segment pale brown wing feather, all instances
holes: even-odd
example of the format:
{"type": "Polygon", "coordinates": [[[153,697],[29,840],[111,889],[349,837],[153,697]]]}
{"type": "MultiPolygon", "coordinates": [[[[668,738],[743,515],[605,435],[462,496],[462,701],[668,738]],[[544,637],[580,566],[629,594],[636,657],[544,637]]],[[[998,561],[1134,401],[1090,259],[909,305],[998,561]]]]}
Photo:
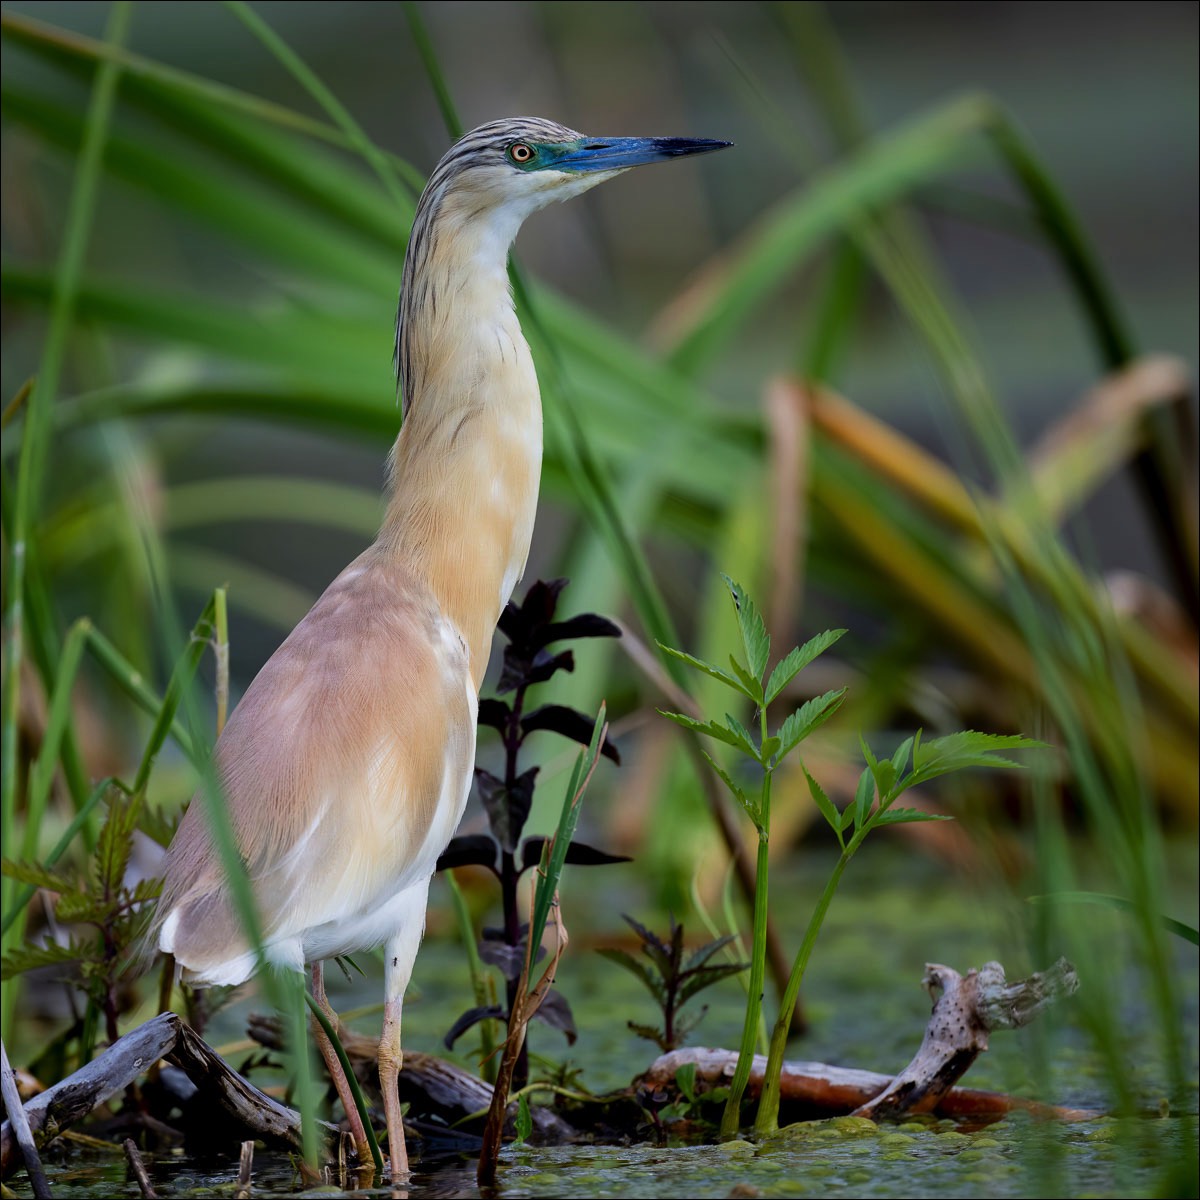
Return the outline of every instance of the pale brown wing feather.
{"type": "MultiPolygon", "coordinates": [[[[389,897],[429,837],[441,800],[465,792],[474,747],[473,693],[467,651],[428,593],[374,547],[345,569],[262,669],[234,711],[216,747],[216,758],[235,835],[255,891],[265,938],[269,940],[300,935],[307,928],[354,914],[389,897]]],[[[208,826],[204,800],[198,794],[185,815],[168,853],[158,927],[178,908],[172,930],[173,952],[187,970],[201,975],[247,950],[208,826]]]]}

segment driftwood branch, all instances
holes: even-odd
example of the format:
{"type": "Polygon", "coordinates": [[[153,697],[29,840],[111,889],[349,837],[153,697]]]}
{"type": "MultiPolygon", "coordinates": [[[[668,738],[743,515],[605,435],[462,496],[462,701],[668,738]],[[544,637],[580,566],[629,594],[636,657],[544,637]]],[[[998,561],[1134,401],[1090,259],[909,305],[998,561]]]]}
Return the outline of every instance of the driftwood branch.
{"type": "MultiPolygon", "coordinates": [[[[1001,1094],[952,1086],[986,1048],[992,1031],[1026,1025],[1049,1003],[1077,989],[1074,970],[1063,959],[1049,970],[1011,985],[997,962],[963,975],[945,966],[928,964],[924,982],[936,1001],[919,1052],[898,1077],[807,1062],[787,1062],[783,1068],[781,1099],[793,1120],[850,1113],[878,1118],[907,1111],[934,1112],[944,1116],[1001,1115],[1018,1109],[1064,1120],[1089,1119],[1096,1113],[1050,1106],[1001,1094]]],[[[300,1116],[243,1079],[177,1015],[165,1012],[117,1041],[96,1060],[22,1105],[5,1097],[10,1111],[24,1116],[35,1152],[122,1090],[164,1058],[189,1077],[207,1111],[220,1112],[247,1135],[287,1149],[301,1149],[300,1116]]],[[[417,1112],[454,1127],[475,1116],[477,1130],[495,1095],[491,1085],[442,1059],[409,1051],[400,1078],[402,1093],[417,1112]]],[[[675,1090],[675,1075],[685,1064],[694,1064],[699,1092],[727,1083],[735,1068],[737,1054],[726,1050],[685,1049],[658,1058],[637,1085],[655,1104],[675,1090]]],[[[357,1072],[374,1084],[377,1041],[346,1030],[342,1041],[357,1072]]],[[[548,1142],[568,1140],[578,1132],[551,1109],[532,1108],[535,1135],[548,1142]]],[[[11,1120],[0,1129],[0,1173],[6,1178],[23,1159],[11,1120]]],[[[254,1018],[250,1032],[262,1045],[281,1045],[278,1022],[254,1018]]],[[[519,1014],[523,1026],[552,979],[552,969],[526,997],[519,1014]]],[[[760,1093],[766,1058],[757,1056],[747,1092],[750,1098],[760,1093]]],[[[517,1105],[507,1105],[507,1124],[511,1122],[517,1105]]],[[[322,1122],[327,1135],[337,1131],[322,1122]]]]}
{"type": "MultiPolygon", "coordinates": [[[[255,1087],[233,1070],[186,1024],[178,1019],[178,1038],[166,1058],[184,1071],[196,1086],[203,1097],[248,1132],[270,1145],[302,1151],[301,1115],[255,1087]]],[[[334,1127],[321,1123],[328,1135],[336,1135],[334,1127]]]]}
{"type": "Polygon", "coordinates": [[[157,1200],[157,1194],[154,1190],[135,1142],[130,1138],[126,1138],[123,1143],[123,1147],[127,1160],[136,1180],[139,1190],[144,1200],[157,1200]]]}
{"type": "MultiPolygon", "coordinates": [[[[210,1103],[248,1133],[272,1145],[300,1150],[300,1115],[254,1087],[234,1071],[176,1014],[167,1012],[155,1018],[115,1042],[103,1054],[66,1079],[30,1100],[23,1109],[36,1145],[42,1147],[120,1091],[164,1057],[182,1069],[210,1103]]],[[[18,1149],[10,1120],[0,1130],[0,1176],[7,1177],[16,1164],[18,1149]]]]}
{"type": "MultiPolygon", "coordinates": [[[[929,1112],[952,1117],[1001,1115],[1018,1110],[1061,1120],[1094,1119],[1095,1112],[1054,1106],[997,1093],[953,1086],[987,1045],[990,1032],[1027,1024],[1049,1003],[1076,990],[1078,980],[1069,964],[1061,960],[1048,970],[1020,982],[1009,984],[999,963],[989,963],[965,976],[941,965],[928,964],[924,983],[932,994],[939,993],[919,1051],[907,1068],[894,1078],[877,1072],[840,1068],[814,1062],[784,1062],[781,1083],[781,1100],[796,1120],[849,1114],[880,1118],[906,1111],[929,1112]]],[[[670,1094],[675,1088],[675,1075],[681,1067],[694,1063],[699,1091],[728,1084],[737,1063],[735,1051],[697,1048],[674,1051],[657,1059],[640,1082],[644,1092],[670,1094]]],[[[752,1098],[760,1093],[767,1059],[760,1055],[755,1058],[746,1096],[752,1098]]]]}
{"type": "Polygon", "coordinates": [[[894,1116],[903,1111],[932,1112],[946,1092],[959,1080],[981,1052],[987,1050],[991,1031],[1024,1026],[1056,998],[1073,993],[1079,985],[1075,970],[1063,958],[1050,968],[1025,980],[1009,984],[1001,963],[991,962],[964,975],[941,964],[927,964],[923,984],[936,1002],[917,1055],[881,1094],[858,1108],[855,1115],[877,1118],[894,1116]]]}
{"type": "MultiPolygon", "coordinates": [[[[177,1016],[167,1013],[145,1024],[119,1040],[94,1061],[59,1083],[36,1096],[24,1105],[24,1113],[39,1149],[124,1088],[163,1056],[176,1042],[180,1021],[177,1016]]],[[[10,1121],[5,1121],[0,1132],[0,1175],[6,1178],[14,1167],[16,1145],[10,1121]]]]}
{"type": "MultiPolygon", "coordinates": [[[[399,1075],[400,1100],[411,1105],[409,1116],[430,1117],[469,1133],[479,1133],[493,1097],[492,1085],[453,1062],[414,1050],[405,1050],[403,1068],[399,1075]]],[[[338,1033],[355,1073],[363,1087],[374,1095],[378,1088],[377,1064],[378,1040],[343,1026],[338,1033]]],[[[530,1109],[534,1127],[532,1142],[560,1143],[577,1135],[577,1130],[551,1109],[535,1106],[530,1109]]],[[[281,1050],[285,1044],[280,1023],[275,1017],[256,1014],[251,1016],[248,1029],[249,1036],[267,1049],[281,1050]]],[[[517,1113],[517,1102],[508,1105],[508,1126],[517,1113]]]]}
{"type": "MultiPolygon", "coordinates": [[[[819,1062],[784,1061],[781,1082],[781,1101],[795,1120],[848,1115],[882,1093],[892,1082],[893,1076],[873,1071],[838,1067],[819,1062]]],[[[1069,1121],[1094,1119],[1098,1114],[1092,1111],[1059,1107],[991,1091],[954,1087],[944,1093],[932,1111],[941,1117],[1000,1116],[1016,1111],[1025,1111],[1039,1116],[1069,1121]]],[[[724,1049],[686,1048],[658,1057],[642,1078],[641,1085],[646,1091],[666,1094],[675,1090],[675,1074],[684,1065],[695,1064],[697,1092],[728,1085],[735,1070],[738,1053],[724,1049]]],[[[761,1091],[767,1056],[757,1055],[746,1091],[747,1100],[756,1098],[761,1091]]]]}
{"type": "Polygon", "coordinates": [[[34,1195],[39,1200],[44,1200],[51,1195],[33,1136],[21,1102],[14,1074],[8,1059],[6,1047],[0,1040],[0,1086],[5,1110],[10,1114],[10,1121],[5,1123],[6,1130],[11,1126],[12,1134],[24,1160],[34,1195]]]}

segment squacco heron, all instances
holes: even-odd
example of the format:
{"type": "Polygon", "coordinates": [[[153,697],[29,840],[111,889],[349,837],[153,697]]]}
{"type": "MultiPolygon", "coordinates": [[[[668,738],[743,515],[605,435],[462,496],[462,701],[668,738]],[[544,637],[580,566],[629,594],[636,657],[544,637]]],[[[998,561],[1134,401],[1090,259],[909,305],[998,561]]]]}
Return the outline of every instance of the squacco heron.
{"type": "MultiPolygon", "coordinates": [[[[258,904],[267,962],[301,972],[310,964],[314,996],[333,1017],[323,987],[323,959],[385,945],[385,1010],[378,1058],[393,1179],[408,1170],[398,1093],[402,1002],[424,928],[429,884],[438,858],[462,817],[472,779],[478,696],[498,618],[525,568],[534,523],[542,455],[542,416],[535,368],[514,309],[506,269],[509,249],[525,217],[553,201],[572,197],[637,165],[722,148],[728,142],[673,138],[590,138],[544,119],[518,118],[484,124],[459,140],[436,165],[417,207],[403,271],[395,348],[403,426],[393,449],[390,497],[378,538],[335,579],[253,680],[216,743],[215,757],[235,836],[258,904]]],[[[155,935],[160,949],[174,956],[185,980],[199,986],[240,984],[252,974],[257,961],[238,920],[202,803],[191,804],[168,851],[155,935]]],[[[334,1050],[318,1026],[315,1034],[362,1153],[366,1138],[334,1050]]]]}

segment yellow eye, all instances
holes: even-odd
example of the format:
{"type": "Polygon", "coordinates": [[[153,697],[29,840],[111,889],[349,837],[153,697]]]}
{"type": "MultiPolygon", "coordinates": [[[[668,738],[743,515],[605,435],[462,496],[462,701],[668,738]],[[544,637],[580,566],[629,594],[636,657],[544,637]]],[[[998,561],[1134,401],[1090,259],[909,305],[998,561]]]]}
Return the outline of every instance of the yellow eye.
{"type": "Polygon", "coordinates": [[[532,161],[535,156],[536,152],[530,145],[520,142],[514,144],[508,149],[508,154],[512,162],[518,165],[524,165],[532,161]]]}

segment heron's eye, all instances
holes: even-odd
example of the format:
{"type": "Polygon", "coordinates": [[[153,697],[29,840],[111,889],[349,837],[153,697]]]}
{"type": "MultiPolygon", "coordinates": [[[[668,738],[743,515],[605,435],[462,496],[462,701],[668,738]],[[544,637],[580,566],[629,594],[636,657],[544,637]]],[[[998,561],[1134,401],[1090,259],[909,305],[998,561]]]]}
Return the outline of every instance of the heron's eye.
{"type": "Polygon", "coordinates": [[[508,155],[511,161],[518,165],[525,165],[532,161],[536,155],[535,149],[531,146],[522,142],[518,142],[510,146],[508,151],[508,155]]]}

